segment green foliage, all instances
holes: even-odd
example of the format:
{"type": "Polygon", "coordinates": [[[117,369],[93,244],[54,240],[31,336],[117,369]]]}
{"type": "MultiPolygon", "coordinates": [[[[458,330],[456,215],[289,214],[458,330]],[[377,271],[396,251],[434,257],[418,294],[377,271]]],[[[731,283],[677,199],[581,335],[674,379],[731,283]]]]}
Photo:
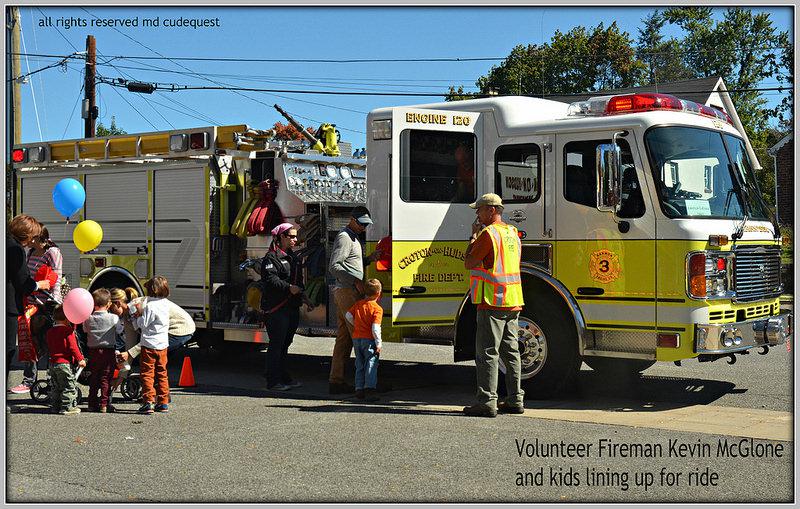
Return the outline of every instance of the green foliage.
{"type": "Polygon", "coordinates": [[[643,27],[639,29],[639,36],[636,49],[636,57],[644,63],[647,68],[645,82],[649,84],[667,83],[691,79],[696,77],[684,60],[680,41],[672,37],[665,41],[661,31],[667,19],[658,11],[654,11],[648,17],[643,20],[643,27]]]}
{"type": "Polygon", "coordinates": [[[793,264],[793,228],[790,226],[781,226],[780,230],[783,240],[781,248],[781,262],[784,264],[793,264]]]}
{"type": "Polygon", "coordinates": [[[753,14],[750,10],[739,8],[727,8],[722,21],[716,22],[712,19],[712,9],[707,7],[674,7],[666,9],[663,13],[664,20],[681,28],[685,35],[680,44],[683,50],[683,59],[695,77],[718,76],[722,77],[728,89],[733,90],[731,96],[743,125],[754,146],[757,134],[767,128],[770,116],[784,117],[790,114],[793,98],[789,97],[775,110],[765,109],[766,101],[757,89],[762,80],[779,76],[783,83],[792,83],[792,61],[790,57],[788,33],[776,31],[767,13],[753,14]]]}
{"type": "Polygon", "coordinates": [[[105,127],[101,121],[96,125],[95,134],[96,137],[101,137],[121,135],[128,134],[124,129],[120,128],[116,125],[115,118],[113,115],[111,118],[111,122],[109,127],[105,127]]]}
{"type": "MultiPolygon", "coordinates": [[[[579,26],[564,34],[557,30],[550,42],[542,45],[517,45],[505,60],[475,82],[481,94],[487,94],[493,89],[501,95],[543,95],[578,93],[613,88],[634,86],[640,81],[646,70],[644,64],[636,58],[632,40],[627,32],[621,32],[614,22],[607,28],[602,23],[591,29],[579,26]]],[[[452,86],[446,100],[463,100],[463,88],[456,89],[452,86]]]]}

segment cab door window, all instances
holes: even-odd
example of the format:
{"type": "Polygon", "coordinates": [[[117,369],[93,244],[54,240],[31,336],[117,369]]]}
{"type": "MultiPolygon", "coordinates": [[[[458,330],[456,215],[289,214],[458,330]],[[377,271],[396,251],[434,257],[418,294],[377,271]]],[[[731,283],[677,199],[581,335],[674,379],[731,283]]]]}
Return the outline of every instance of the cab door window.
{"type": "MultiPolygon", "coordinates": [[[[591,140],[587,141],[575,141],[566,144],[564,148],[564,196],[566,200],[589,207],[595,208],[597,203],[596,192],[596,147],[601,144],[608,144],[612,140],[591,140]]],[[[630,147],[625,139],[617,139],[621,152],[622,190],[623,205],[617,216],[622,218],[638,218],[644,215],[645,207],[630,147]]]]}
{"type": "Polygon", "coordinates": [[[540,195],[541,153],[537,144],[512,144],[499,147],[495,153],[495,193],[501,197],[504,203],[532,203],[537,201],[540,195]]]}
{"type": "Polygon", "coordinates": [[[435,202],[468,203],[474,202],[476,198],[476,137],[470,133],[416,130],[405,130],[400,134],[401,152],[400,177],[400,197],[405,202],[435,202]]]}

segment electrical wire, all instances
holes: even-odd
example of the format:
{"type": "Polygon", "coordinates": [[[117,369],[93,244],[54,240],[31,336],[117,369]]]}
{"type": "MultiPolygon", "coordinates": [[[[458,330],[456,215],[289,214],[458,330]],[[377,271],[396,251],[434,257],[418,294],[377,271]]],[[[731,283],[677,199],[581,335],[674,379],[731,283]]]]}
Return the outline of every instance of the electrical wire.
{"type": "MultiPolygon", "coordinates": [[[[175,127],[160,111],[147,101],[144,97],[139,94],[136,95],[142,100],[159,116],[169,125],[171,129],[175,129],[175,127]]],[[[124,75],[127,74],[117,69],[114,65],[109,63],[110,66],[119,72],[124,75]]],[[[101,55],[101,58],[105,58],[101,53],[97,52],[97,55],[101,55]]],[[[128,75],[130,79],[133,76],[128,75]]]]}
{"type": "MultiPolygon", "coordinates": [[[[114,27],[113,27],[116,31],[129,39],[159,56],[163,59],[167,59],[187,71],[194,73],[197,77],[216,84],[219,86],[228,86],[228,84],[215,81],[198,73],[187,67],[164,56],[160,53],[114,27]]],[[[231,90],[236,94],[261,104],[271,109],[271,105],[242,93],[236,90],[231,90]]],[[[81,6],[82,10],[95,18],[99,19],[99,18],[81,6]]],[[[340,127],[341,129],[360,133],[362,131],[356,131],[348,128],[340,127]]],[[[365,112],[357,112],[361,114],[365,112]]],[[[329,105],[323,105],[329,107],[329,105]]]]}
{"type": "MultiPolygon", "coordinates": [[[[41,96],[43,98],[42,105],[42,109],[44,124],[44,128],[45,132],[49,133],[49,125],[47,111],[47,101],[43,99],[46,97],[44,86],[44,81],[41,74],[38,75],[38,80],[41,96]]],[[[38,52],[38,42],[36,32],[36,24],[34,20],[34,16],[32,14],[32,9],[28,9],[29,13],[29,18],[31,21],[31,33],[33,37],[34,49],[38,52]]]]}
{"type": "MultiPolygon", "coordinates": [[[[35,93],[35,87],[31,84],[30,90],[34,109],[37,127],[40,139],[41,142],[43,139],[36,98],[35,93]]],[[[24,36],[22,28],[22,23],[20,18],[20,23],[19,30],[22,47],[25,52],[27,52],[24,36]]],[[[26,65],[29,72],[28,75],[30,75],[30,65],[26,57],[26,65]]],[[[20,15],[21,18],[21,12],[20,15]]]]}
{"type": "Polygon", "coordinates": [[[81,81],[81,86],[78,95],[78,97],[74,105],[68,121],[62,134],[61,139],[65,138],[67,130],[71,123],[74,116],[75,110],[79,102],[81,101],[85,85],[85,80],[83,77],[83,72],[80,72],[81,78],[80,83],[81,81]]]}
{"type": "Polygon", "coordinates": [[[131,103],[117,90],[117,87],[112,87],[113,90],[137,113],[155,130],[159,129],[131,103]]]}
{"type": "MultiPolygon", "coordinates": [[[[386,92],[370,91],[366,92],[354,91],[307,90],[271,89],[227,86],[201,86],[170,84],[155,84],[170,88],[155,88],[159,90],[172,92],[202,90],[215,90],[297,94],[306,95],[344,95],[367,96],[392,96],[415,97],[429,97],[450,96],[450,92],[435,91],[425,92],[386,92]]],[[[776,87],[764,87],[733,89],[728,89],[727,93],[740,93],[764,91],[789,91],[793,88],[789,86],[780,86],[776,87]]],[[[588,94],[603,93],[608,91],[585,91],[587,92],[538,94],[513,94],[531,97],[541,97],[584,96],[588,94]]],[[[710,93],[717,92],[717,90],[685,90],[681,91],[670,91],[671,94],[710,93]]],[[[483,93],[460,92],[451,95],[470,97],[485,97],[489,94],[483,93]]],[[[107,84],[117,87],[125,88],[113,79],[105,77],[107,84]]]]}
{"type": "MultiPolygon", "coordinates": [[[[80,52],[76,46],[57,28],[59,27],[54,27],[57,32],[73,49],[76,53],[80,52]]],[[[35,7],[40,13],[43,17],[47,17],[39,7],[35,7]]],[[[39,56],[47,56],[45,55],[36,55],[39,56]]]]}

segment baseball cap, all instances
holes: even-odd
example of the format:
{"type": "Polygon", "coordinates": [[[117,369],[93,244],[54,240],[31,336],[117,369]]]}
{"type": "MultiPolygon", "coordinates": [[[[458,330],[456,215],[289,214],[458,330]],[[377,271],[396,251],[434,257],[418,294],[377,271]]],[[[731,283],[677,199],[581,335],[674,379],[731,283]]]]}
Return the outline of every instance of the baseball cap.
{"type": "Polygon", "coordinates": [[[481,196],[476,202],[469,205],[470,208],[476,209],[484,205],[491,206],[503,207],[502,200],[500,196],[494,193],[488,193],[481,196]]]}
{"type": "Polygon", "coordinates": [[[351,216],[360,224],[364,226],[374,224],[370,217],[370,214],[367,208],[363,206],[357,206],[352,209],[351,216]]]}

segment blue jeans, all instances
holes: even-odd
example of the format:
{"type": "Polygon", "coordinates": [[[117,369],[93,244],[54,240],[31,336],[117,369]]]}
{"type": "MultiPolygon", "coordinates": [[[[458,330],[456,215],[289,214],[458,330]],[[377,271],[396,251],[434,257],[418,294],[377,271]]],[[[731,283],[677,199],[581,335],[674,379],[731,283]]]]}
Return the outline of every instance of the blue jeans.
{"type": "Polygon", "coordinates": [[[193,337],[193,334],[186,335],[180,336],[176,336],[168,333],[168,353],[170,354],[175,351],[178,351],[183,348],[188,341],[193,337]]]}
{"type": "Polygon", "coordinates": [[[355,390],[370,389],[375,389],[377,384],[377,371],[379,358],[376,349],[375,341],[372,339],[359,339],[353,338],[353,344],[355,355],[355,390]]]}

